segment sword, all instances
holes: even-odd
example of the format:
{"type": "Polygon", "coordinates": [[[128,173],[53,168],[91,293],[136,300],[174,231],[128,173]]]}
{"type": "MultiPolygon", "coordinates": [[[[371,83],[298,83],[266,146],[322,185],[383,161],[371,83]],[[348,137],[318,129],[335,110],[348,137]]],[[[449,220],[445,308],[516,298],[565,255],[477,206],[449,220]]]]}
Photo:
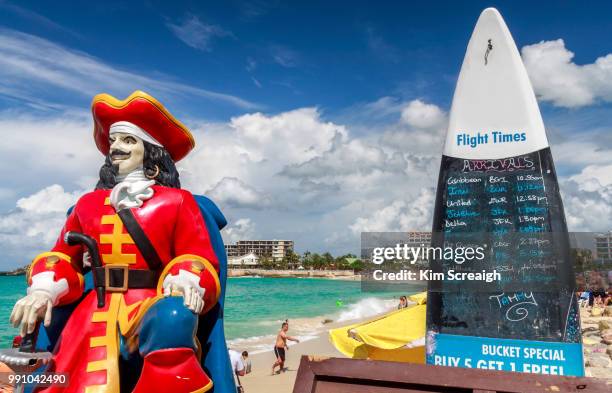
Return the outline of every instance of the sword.
{"type": "Polygon", "coordinates": [[[92,237],[78,232],[70,231],[65,233],[64,238],[65,243],[71,246],[80,245],[86,247],[92,260],[92,275],[97,296],[98,308],[104,307],[105,303],[105,285],[97,280],[96,271],[103,267],[97,243],[92,237]]]}
{"type": "Polygon", "coordinates": [[[36,364],[41,360],[47,360],[51,358],[52,354],[47,351],[39,351],[35,349],[36,342],[40,326],[40,322],[37,323],[33,332],[25,335],[22,339],[18,347],[6,349],[0,349],[0,361],[10,366],[32,366],[36,364]]]}
{"type": "MultiPolygon", "coordinates": [[[[40,322],[37,323],[33,332],[25,335],[22,339],[18,347],[7,349],[0,349],[0,361],[10,367],[15,373],[24,372],[32,372],[32,367],[38,368],[38,364],[49,360],[53,355],[47,351],[37,351],[35,348],[36,341],[40,326],[40,322]]],[[[23,393],[25,389],[25,385],[22,383],[18,383],[14,388],[14,393],[23,393]]]]}

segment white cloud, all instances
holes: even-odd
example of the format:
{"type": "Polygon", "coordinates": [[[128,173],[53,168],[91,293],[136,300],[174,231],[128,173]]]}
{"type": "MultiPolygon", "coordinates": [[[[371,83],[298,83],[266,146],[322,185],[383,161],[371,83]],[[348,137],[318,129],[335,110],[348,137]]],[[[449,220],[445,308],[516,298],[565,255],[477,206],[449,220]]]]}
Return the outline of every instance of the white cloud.
{"type": "Polygon", "coordinates": [[[239,240],[250,239],[256,238],[255,225],[249,218],[239,218],[235,222],[224,229],[222,233],[224,240],[225,244],[231,243],[235,243],[239,240]]]}
{"type": "Polygon", "coordinates": [[[522,56],[535,91],[541,101],[551,101],[556,106],[572,108],[590,105],[600,100],[612,103],[612,53],[596,59],[594,63],[580,65],[573,62],[574,54],[566,48],[563,39],[552,41],[542,41],[536,44],[526,46],[522,48],[522,56]]]}
{"type": "Polygon", "coordinates": [[[561,179],[560,184],[569,231],[609,231],[612,226],[612,165],[598,164],[591,164],[583,168],[580,173],[573,175],[566,179],[561,179]]]}
{"type": "Polygon", "coordinates": [[[83,191],[66,192],[62,186],[56,184],[44,188],[28,197],[19,199],[14,209],[6,213],[0,215],[0,242],[3,252],[0,261],[1,268],[14,268],[26,265],[34,257],[39,253],[49,249],[55,241],[65,221],[67,209],[74,204],[83,191]]]}
{"type": "MultiPolygon", "coordinates": [[[[447,116],[441,109],[423,101],[407,102],[401,105],[392,100],[386,102],[397,108],[390,113],[387,105],[379,105],[385,116],[396,115],[393,124],[373,126],[367,134],[355,135],[350,125],[328,121],[317,108],[302,108],[276,114],[253,113],[235,117],[224,123],[196,123],[192,129],[197,143],[197,149],[179,164],[182,186],[195,193],[206,193],[216,202],[228,218],[229,224],[225,238],[235,240],[242,237],[273,238],[292,238],[299,250],[345,252],[358,250],[359,232],[363,230],[426,230],[430,228],[435,186],[447,116]]],[[[23,117],[10,120],[0,116],[0,127],[7,136],[0,142],[0,152],[10,164],[0,169],[5,188],[19,190],[17,195],[36,195],[18,202],[8,194],[12,210],[4,215],[0,248],[9,250],[15,262],[47,248],[48,244],[29,238],[20,254],[16,243],[32,227],[34,233],[51,233],[53,238],[63,223],[63,207],[83,188],[92,189],[102,158],[92,143],[89,121],[82,117],[43,119],[23,117]],[[47,184],[62,184],[65,191],[46,189],[47,184]],[[10,186],[21,181],[35,189],[29,190],[10,186]],[[58,196],[47,207],[41,203],[54,195],[58,196]],[[4,132],[13,129],[22,131],[14,133],[4,132]],[[13,235],[7,233],[14,224],[13,235]],[[26,222],[22,227],[14,222],[26,222]]],[[[591,137],[581,139],[579,153],[583,157],[567,163],[558,157],[571,157],[571,140],[557,144],[554,153],[557,164],[579,168],[561,182],[570,230],[592,229],[610,227],[612,220],[608,206],[612,206],[610,177],[612,158],[601,162],[609,149],[603,144],[598,147],[602,154],[588,154],[593,145],[591,137]],[[583,213],[582,202],[592,206],[593,218],[583,213]]]]}
{"type": "MultiPolygon", "coordinates": [[[[435,185],[448,115],[439,107],[421,100],[407,102],[391,97],[383,97],[375,102],[351,108],[344,120],[329,121],[317,107],[301,108],[276,114],[256,112],[234,117],[223,123],[192,122],[198,148],[179,164],[183,186],[195,193],[208,193],[228,217],[230,225],[224,232],[225,240],[234,241],[246,237],[294,239],[300,250],[345,252],[358,250],[358,232],[366,230],[426,230],[430,228],[435,185]]],[[[35,36],[0,28],[0,93],[40,106],[60,109],[43,119],[14,113],[0,113],[0,154],[6,164],[0,167],[3,184],[0,194],[5,213],[0,215],[0,248],[4,253],[3,266],[23,264],[35,254],[49,248],[63,223],[65,209],[74,202],[79,194],[92,188],[103,159],[91,141],[91,121],[88,114],[67,112],[44,99],[47,91],[63,91],[88,97],[103,90],[125,94],[136,88],[149,90],[160,98],[180,96],[198,97],[225,102],[240,108],[256,108],[255,104],[237,97],[187,86],[164,75],[149,78],[106,63],[85,53],[72,50],[35,36]]],[[[598,142],[583,133],[554,145],[555,161],[573,169],[561,183],[570,230],[609,228],[612,224],[612,143],[598,142]]],[[[584,106],[599,100],[612,101],[611,54],[585,66],[572,63],[573,56],[560,40],[523,47],[523,57],[540,98],[560,106],[584,106]]],[[[181,24],[170,24],[177,35],[193,30],[200,33],[183,37],[187,44],[203,50],[210,50],[211,40],[231,34],[192,18],[181,24]]],[[[283,67],[296,67],[301,61],[300,54],[286,47],[277,46],[270,49],[273,60],[283,67]]],[[[252,72],[258,64],[248,59],[246,68],[252,72]]],[[[373,35],[371,44],[385,44],[373,35]]]]}
{"type": "Polygon", "coordinates": [[[1,8],[13,14],[26,20],[31,24],[43,27],[60,32],[69,34],[74,37],[81,38],[83,37],[81,35],[63,26],[44,16],[29,9],[14,4],[10,4],[4,1],[0,1],[0,8],[1,8]]]}
{"type": "Polygon", "coordinates": [[[354,139],[344,143],[337,143],[328,150],[306,162],[300,164],[290,165],[283,170],[282,174],[286,176],[292,177],[316,178],[330,176],[341,176],[353,173],[367,174],[374,170],[380,170],[391,169],[389,165],[391,161],[380,147],[370,145],[360,140],[354,139]]]}
{"type": "Polygon", "coordinates": [[[58,93],[57,89],[89,99],[102,91],[107,91],[120,96],[125,96],[135,90],[140,89],[150,92],[163,101],[182,96],[200,98],[225,103],[242,109],[253,109],[259,106],[236,96],[203,89],[175,81],[172,77],[158,73],[154,77],[148,77],[115,66],[80,51],[72,50],[45,39],[13,30],[1,28],[0,33],[0,94],[41,107],[58,108],[46,97],[56,97],[58,93]],[[51,90],[54,95],[48,95],[51,90]]]}
{"type": "Polygon", "coordinates": [[[592,133],[583,132],[581,133],[576,133],[568,140],[561,141],[551,147],[556,162],[561,162],[567,166],[576,166],[578,169],[594,163],[599,164],[608,164],[612,163],[612,146],[607,146],[604,140],[599,136],[592,133]]]}
{"type": "Polygon", "coordinates": [[[372,102],[367,103],[358,108],[352,108],[352,110],[361,113],[365,112],[368,117],[383,118],[390,115],[396,117],[397,113],[401,114],[410,104],[399,100],[395,97],[388,96],[384,96],[372,102]]]}
{"type": "Polygon", "coordinates": [[[28,197],[22,198],[17,201],[17,208],[23,211],[35,214],[60,213],[65,214],[68,208],[74,204],[78,198],[79,194],[78,192],[65,192],[62,186],[56,184],[45,188],[38,192],[28,197]]]}
{"type": "MultiPolygon", "coordinates": [[[[399,108],[400,120],[387,128],[380,138],[381,145],[391,149],[411,153],[413,160],[429,157],[440,157],[444,143],[448,121],[448,116],[442,109],[435,105],[426,103],[421,100],[417,99],[403,104],[399,108]]],[[[397,108],[397,104],[393,104],[390,108],[397,108]]]]}
{"type": "Polygon", "coordinates": [[[92,124],[87,115],[80,116],[64,113],[56,117],[37,117],[7,112],[0,114],[0,154],[3,163],[0,167],[0,176],[4,187],[11,189],[19,195],[31,194],[50,184],[56,183],[73,190],[75,187],[82,188],[86,185],[93,186],[99,169],[103,162],[102,156],[95,147],[92,136],[92,124]]]}
{"type": "Polygon", "coordinates": [[[443,126],[445,126],[447,121],[446,114],[439,107],[433,104],[428,104],[418,99],[410,102],[408,104],[401,112],[401,120],[408,125],[417,129],[438,129],[443,126]]]}
{"type": "Polygon", "coordinates": [[[403,232],[417,230],[423,231],[430,230],[431,226],[435,195],[433,188],[422,188],[416,198],[406,200],[398,199],[380,209],[369,212],[366,216],[359,217],[350,225],[350,229],[356,234],[363,232],[384,232],[401,231],[403,232]]]}
{"type": "Polygon", "coordinates": [[[597,188],[592,188],[588,181],[585,185],[572,180],[560,182],[565,212],[569,230],[574,232],[583,231],[609,231],[612,226],[612,185],[608,185],[597,188]]]}
{"type": "Polygon", "coordinates": [[[273,61],[279,65],[286,68],[290,68],[297,67],[301,62],[301,55],[296,51],[292,49],[285,46],[279,45],[273,45],[270,47],[270,51],[273,61]]]}
{"type": "Polygon", "coordinates": [[[384,129],[372,129],[370,134],[359,137],[350,134],[348,126],[324,120],[317,108],[303,108],[274,115],[255,113],[232,118],[227,124],[202,124],[194,130],[200,148],[181,163],[183,184],[189,189],[198,192],[209,191],[232,222],[232,217],[251,219],[257,225],[259,237],[292,237],[300,249],[320,250],[324,248],[339,252],[356,251],[358,247],[357,218],[370,221],[384,209],[397,201],[402,201],[401,213],[387,230],[399,226],[416,230],[431,219],[424,207],[431,195],[420,190],[434,187],[439,165],[441,146],[440,139],[445,127],[446,115],[440,109],[420,101],[418,105],[407,103],[397,107],[395,123],[387,130],[402,132],[405,139],[402,143],[390,143],[390,136],[382,137],[384,129]],[[414,123],[426,128],[418,129],[401,120],[401,110],[410,105],[416,119],[414,123]],[[252,203],[262,200],[261,194],[269,197],[270,203],[258,207],[252,203]],[[431,115],[415,116],[420,110],[431,115]]]}
{"type": "Polygon", "coordinates": [[[580,185],[580,189],[587,191],[596,191],[601,189],[606,186],[612,185],[612,165],[588,165],[578,174],[571,176],[568,180],[574,181],[580,185]]]}
{"type": "Polygon", "coordinates": [[[385,146],[396,149],[411,152],[417,157],[428,156],[435,156],[440,157],[443,149],[445,132],[441,129],[436,131],[412,129],[407,129],[403,127],[395,127],[388,130],[381,135],[381,143],[385,146]]]}
{"type": "Polygon", "coordinates": [[[261,193],[241,180],[234,177],[224,177],[210,190],[206,194],[215,200],[216,203],[232,207],[241,208],[259,208],[269,205],[269,199],[261,193]]]}
{"type": "Polygon", "coordinates": [[[233,37],[232,33],[224,29],[219,26],[202,22],[198,16],[194,15],[187,15],[181,23],[175,23],[168,21],[166,24],[167,26],[173,34],[187,45],[196,49],[208,52],[212,50],[212,42],[214,38],[233,37]]]}
{"type": "MultiPolygon", "coordinates": [[[[320,250],[324,248],[339,252],[356,251],[359,238],[349,228],[364,211],[375,213],[397,200],[402,200],[408,204],[420,195],[421,188],[433,186],[440,157],[415,145],[389,146],[381,141],[382,130],[373,130],[370,136],[358,137],[351,135],[347,126],[325,120],[318,108],[302,108],[273,115],[254,113],[236,117],[225,123],[199,123],[193,129],[198,148],[180,164],[182,186],[196,193],[206,193],[218,204],[228,218],[231,226],[238,219],[249,219],[252,224],[257,226],[257,236],[261,238],[291,237],[300,249],[320,250]],[[336,232],[338,241],[324,243],[325,239],[332,238],[336,232]]],[[[414,130],[400,120],[401,107],[396,112],[396,127],[407,133],[438,133],[414,130]]]]}
{"type": "Polygon", "coordinates": [[[236,134],[248,149],[249,156],[256,161],[271,159],[280,160],[279,163],[300,163],[315,157],[331,148],[334,138],[346,139],[348,132],[344,126],[322,121],[319,112],[316,108],[303,108],[272,116],[268,116],[261,113],[248,114],[232,118],[229,126],[234,129],[236,134]]]}
{"type": "Polygon", "coordinates": [[[281,178],[276,176],[287,166],[299,164],[321,155],[332,147],[335,138],[346,139],[349,133],[344,126],[323,121],[317,108],[303,108],[274,115],[255,113],[232,118],[228,123],[205,123],[195,126],[193,130],[197,143],[196,150],[186,159],[179,163],[185,179],[183,183],[196,192],[205,192],[212,189],[224,178],[236,178],[251,186],[268,194],[279,192],[287,185],[280,182],[281,178]]]}

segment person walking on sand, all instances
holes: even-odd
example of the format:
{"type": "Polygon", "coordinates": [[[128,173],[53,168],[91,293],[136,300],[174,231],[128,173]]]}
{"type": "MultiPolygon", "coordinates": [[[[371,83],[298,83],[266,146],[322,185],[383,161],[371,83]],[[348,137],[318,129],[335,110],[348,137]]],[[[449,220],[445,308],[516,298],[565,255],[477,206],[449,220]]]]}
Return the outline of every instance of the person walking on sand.
{"type": "Polygon", "coordinates": [[[272,367],[272,375],[274,375],[276,366],[279,366],[279,370],[278,373],[285,371],[284,364],[286,356],[285,355],[285,349],[287,349],[288,351],[287,340],[290,340],[299,343],[298,339],[286,334],[289,328],[288,321],[284,321],[282,325],[280,330],[277,336],[274,348],[274,353],[276,357],[276,360],[272,367]]]}

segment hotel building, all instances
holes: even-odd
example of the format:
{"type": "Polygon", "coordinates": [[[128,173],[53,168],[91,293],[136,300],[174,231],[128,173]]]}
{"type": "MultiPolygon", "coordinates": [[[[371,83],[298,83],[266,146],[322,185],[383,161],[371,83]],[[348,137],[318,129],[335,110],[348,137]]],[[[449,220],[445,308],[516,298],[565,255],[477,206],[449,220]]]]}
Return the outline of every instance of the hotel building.
{"type": "Polygon", "coordinates": [[[612,231],[605,233],[595,235],[596,259],[599,263],[607,263],[612,262],[612,231]]]}
{"type": "Polygon", "coordinates": [[[229,244],[225,245],[228,258],[237,258],[252,253],[259,258],[271,258],[275,260],[280,260],[294,250],[294,242],[291,240],[241,240],[233,244],[229,244]]]}

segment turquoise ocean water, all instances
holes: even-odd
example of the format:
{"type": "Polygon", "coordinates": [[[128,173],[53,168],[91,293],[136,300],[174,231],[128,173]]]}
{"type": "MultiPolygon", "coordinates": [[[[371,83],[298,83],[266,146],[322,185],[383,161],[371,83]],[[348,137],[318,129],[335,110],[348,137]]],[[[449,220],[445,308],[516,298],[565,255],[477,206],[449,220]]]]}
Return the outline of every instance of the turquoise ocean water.
{"type": "Polygon", "coordinates": [[[0,347],[6,347],[11,345],[14,336],[18,334],[18,330],[12,327],[9,322],[9,317],[15,302],[26,294],[26,281],[25,276],[0,276],[0,347]]]}
{"type": "MultiPolygon", "coordinates": [[[[279,278],[229,278],[226,298],[225,321],[226,337],[230,340],[267,336],[276,332],[283,320],[289,319],[300,323],[301,333],[305,334],[309,327],[319,324],[325,317],[337,320],[347,320],[365,317],[384,311],[393,307],[399,294],[391,293],[361,293],[361,282],[323,279],[279,278]],[[343,304],[339,307],[338,300],[343,304]]],[[[8,320],[12,308],[16,301],[26,293],[25,276],[1,276],[0,281],[0,347],[7,347],[18,330],[11,327],[8,320]]]]}

